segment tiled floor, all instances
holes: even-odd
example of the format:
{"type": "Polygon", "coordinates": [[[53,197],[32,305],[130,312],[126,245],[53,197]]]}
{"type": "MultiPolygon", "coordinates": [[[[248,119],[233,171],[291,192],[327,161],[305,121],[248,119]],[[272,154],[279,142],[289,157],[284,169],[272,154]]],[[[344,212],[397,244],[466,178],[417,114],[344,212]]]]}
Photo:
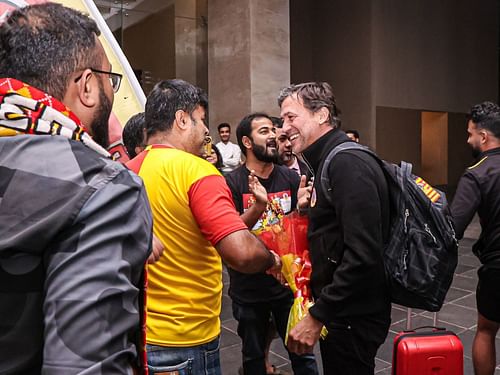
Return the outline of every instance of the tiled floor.
{"type": "MultiPolygon", "coordinates": [[[[479,265],[479,261],[472,253],[471,249],[480,232],[478,221],[474,220],[467,230],[459,248],[459,261],[452,286],[448,292],[445,304],[438,315],[439,325],[455,332],[460,338],[464,346],[464,375],[473,374],[471,355],[471,348],[476,326],[475,294],[477,279],[476,271],[479,265]]],[[[222,370],[224,375],[238,375],[238,369],[241,364],[241,342],[236,333],[237,324],[232,316],[231,307],[231,301],[227,294],[228,278],[227,272],[224,272],[224,287],[223,306],[221,315],[222,325],[221,354],[222,370]]],[[[376,360],[376,374],[385,375],[391,375],[392,343],[396,333],[406,328],[406,318],[407,312],[405,308],[398,306],[393,306],[392,313],[392,325],[388,336],[384,344],[379,349],[376,360]]],[[[290,362],[280,340],[275,338],[271,347],[271,361],[279,368],[291,372],[290,362]]],[[[434,317],[431,313],[415,309],[412,313],[412,327],[427,325],[432,325],[434,317]]],[[[499,365],[495,373],[500,375],[500,334],[497,338],[497,359],[499,365]]],[[[318,362],[321,371],[321,363],[319,352],[316,347],[318,362]]]]}

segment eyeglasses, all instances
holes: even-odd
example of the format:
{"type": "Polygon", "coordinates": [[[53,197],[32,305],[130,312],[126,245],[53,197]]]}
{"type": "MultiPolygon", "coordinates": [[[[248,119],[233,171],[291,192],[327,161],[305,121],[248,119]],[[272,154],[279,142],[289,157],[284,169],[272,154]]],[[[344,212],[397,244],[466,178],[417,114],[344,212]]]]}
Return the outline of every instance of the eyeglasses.
{"type": "MultiPolygon", "coordinates": [[[[115,93],[119,90],[122,78],[122,74],[116,73],[109,71],[104,71],[92,68],[89,68],[92,72],[97,73],[104,74],[108,74],[109,76],[110,83],[112,87],[114,93],[115,93]]],[[[83,71],[82,74],[76,78],[74,82],[78,82],[81,78],[83,75],[83,71]]]]}

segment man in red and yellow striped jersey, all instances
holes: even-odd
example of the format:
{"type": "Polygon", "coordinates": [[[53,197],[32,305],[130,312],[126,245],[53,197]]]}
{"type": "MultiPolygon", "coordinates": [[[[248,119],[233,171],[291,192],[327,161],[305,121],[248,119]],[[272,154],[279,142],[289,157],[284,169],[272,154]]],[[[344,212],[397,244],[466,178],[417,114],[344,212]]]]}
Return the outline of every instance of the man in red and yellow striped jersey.
{"type": "Polygon", "coordinates": [[[144,179],[154,218],[154,232],[166,248],[158,263],[149,266],[147,333],[148,366],[155,372],[174,372],[189,368],[193,374],[220,374],[219,346],[221,297],[222,293],[222,259],[231,267],[241,272],[255,273],[279,266],[279,259],[265,248],[248,230],[235,209],[230,192],[223,177],[213,165],[201,158],[208,131],[205,121],[207,99],[202,90],[182,80],[170,80],[157,83],[147,100],[145,113],[148,147],[127,165],[144,179]]]}

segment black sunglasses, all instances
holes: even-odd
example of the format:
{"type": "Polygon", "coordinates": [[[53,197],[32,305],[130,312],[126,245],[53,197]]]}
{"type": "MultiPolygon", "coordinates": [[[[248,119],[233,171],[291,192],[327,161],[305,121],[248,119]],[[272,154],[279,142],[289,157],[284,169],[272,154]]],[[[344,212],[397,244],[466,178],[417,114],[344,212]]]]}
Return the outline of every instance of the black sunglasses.
{"type": "MultiPolygon", "coordinates": [[[[89,68],[92,72],[97,73],[104,74],[108,74],[109,76],[110,83],[112,87],[114,94],[115,92],[116,94],[119,89],[121,82],[122,78],[122,74],[116,73],[109,71],[104,71],[92,68],[89,68]]],[[[75,79],[74,82],[78,82],[81,78],[83,74],[83,71],[82,74],[75,79]]]]}

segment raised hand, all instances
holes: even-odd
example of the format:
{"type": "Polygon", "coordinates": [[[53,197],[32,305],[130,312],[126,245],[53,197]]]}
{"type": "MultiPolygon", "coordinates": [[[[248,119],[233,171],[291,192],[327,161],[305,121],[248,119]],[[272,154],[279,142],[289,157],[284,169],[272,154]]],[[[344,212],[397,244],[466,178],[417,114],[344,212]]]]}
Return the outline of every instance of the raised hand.
{"type": "Polygon", "coordinates": [[[250,192],[255,196],[256,202],[257,203],[261,205],[267,205],[267,200],[268,198],[266,189],[263,187],[258,178],[255,174],[255,170],[251,170],[248,179],[248,184],[250,192]]]}
{"type": "Polygon", "coordinates": [[[310,201],[312,192],[313,183],[312,179],[309,183],[306,184],[306,176],[302,174],[299,187],[297,195],[297,199],[298,199],[297,207],[299,210],[303,210],[307,209],[310,205],[310,201]]]}

